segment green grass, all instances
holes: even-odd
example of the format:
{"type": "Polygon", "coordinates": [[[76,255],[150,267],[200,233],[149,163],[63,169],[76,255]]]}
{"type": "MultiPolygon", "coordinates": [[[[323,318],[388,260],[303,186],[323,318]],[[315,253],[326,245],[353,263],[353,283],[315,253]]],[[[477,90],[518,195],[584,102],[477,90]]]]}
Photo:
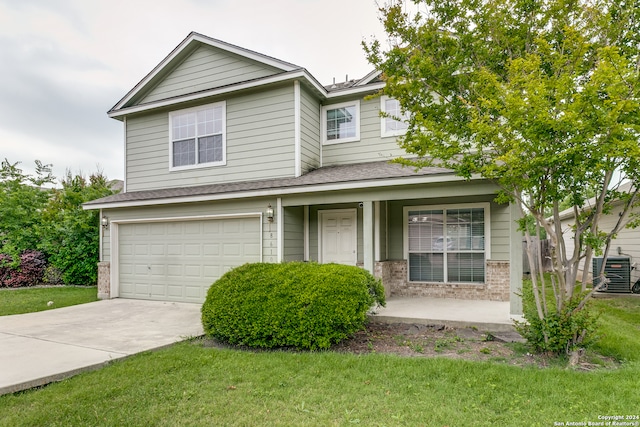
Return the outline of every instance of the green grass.
{"type": "Polygon", "coordinates": [[[616,297],[614,298],[597,298],[592,301],[593,308],[600,313],[600,327],[598,331],[600,338],[598,342],[595,346],[595,350],[604,355],[613,357],[619,360],[640,360],[640,298],[634,297],[616,297]]]}
{"type": "Polygon", "coordinates": [[[40,288],[10,289],[0,289],[0,316],[18,314],[41,311],[91,302],[97,300],[97,290],[95,286],[83,287],[61,286],[60,287],[40,288]],[[54,301],[52,306],[46,305],[50,301],[54,301]]]}
{"type": "Polygon", "coordinates": [[[354,355],[329,352],[251,352],[205,347],[200,340],[181,343],[160,351],[142,354],[43,388],[0,397],[0,426],[38,425],[59,426],[215,425],[236,426],[324,426],[357,424],[371,426],[473,426],[477,425],[548,426],[558,422],[598,421],[598,415],[618,414],[635,415],[637,408],[637,382],[640,375],[640,343],[632,339],[639,325],[640,299],[596,301],[606,313],[602,325],[616,331],[622,323],[637,328],[601,342],[599,347],[619,359],[627,359],[619,368],[586,372],[560,367],[542,369],[511,366],[504,363],[470,362],[440,358],[404,358],[380,354],[354,355]],[[615,340],[627,340],[627,345],[610,345],[615,340]]]}

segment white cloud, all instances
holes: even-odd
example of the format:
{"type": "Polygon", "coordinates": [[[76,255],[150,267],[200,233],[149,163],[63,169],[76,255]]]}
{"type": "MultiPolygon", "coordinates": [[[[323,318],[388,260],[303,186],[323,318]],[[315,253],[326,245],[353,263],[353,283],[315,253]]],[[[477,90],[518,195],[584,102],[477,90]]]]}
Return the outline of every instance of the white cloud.
{"type": "Polygon", "coordinates": [[[65,170],[93,172],[98,162],[109,178],[123,178],[122,124],[107,117],[106,112],[192,31],[197,32],[305,67],[323,84],[329,84],[334,77],[341,82],[347,73],[350,78],[360,78],[372,69],[365,59],[360,43],[374,35],[383,36],[374,0],[246,0],[242,2],[227,0],[179,0],[168,2],[149,0],[36,0],[24,1],[0,0],[0,157],[6,157],[12,162],[21,161],[25,170],[29,170],[35,159],[54,164],[54,173],[61,177],[65,170]]]}

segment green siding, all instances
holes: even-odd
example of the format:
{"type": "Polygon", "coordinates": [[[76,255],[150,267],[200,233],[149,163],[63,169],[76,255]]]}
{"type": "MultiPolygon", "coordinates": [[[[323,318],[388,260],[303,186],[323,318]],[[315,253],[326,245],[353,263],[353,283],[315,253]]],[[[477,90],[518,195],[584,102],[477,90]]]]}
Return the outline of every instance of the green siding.
{"type": "Polygon", "coordinates": [[[360,141],[326,145],[322,146],[322,166],[338,165],[365,162],[378,161],[401,156],[407,154],[398,146],[396,137],[381,137],[381,120],[379,115],[380,107],[380,99],[376,97],[368,100],[361,99],[360,104],[360,141]]]}
{"type": "Polygon", "coordinates": [[[200,45],[194,52],[178,65],[138,103],[146,103],[214,88],[272,75],[281,71],[274,68],[210,46],[200,45]]]}
{"type": "Polygon", "coordinates": [[[208,167],[169,172],[169,111],[132,117],[127,119],[126,169],[127,191],[136,191],[241,181],[286,177],[294,175],[294,102],[293,85],[288,85],[266,91],[250,93],[226,100],[227,122],[227,162],[225,166],[208,167]]]}
{"type": "Polygon", "coordinates": [[[300,128],[301,138],[301,169],[303,174],[312,170],[317,169],[320,165],[320,126],[319,122],[320,108],[319,101],[303,86],[301,89],[301,124],[300,128]]]}
{"type": "Polygon", "coordinates": [[[289,207],[284,209],[284,234],[283,261],[304,261],[304,207],[289,207]]]}

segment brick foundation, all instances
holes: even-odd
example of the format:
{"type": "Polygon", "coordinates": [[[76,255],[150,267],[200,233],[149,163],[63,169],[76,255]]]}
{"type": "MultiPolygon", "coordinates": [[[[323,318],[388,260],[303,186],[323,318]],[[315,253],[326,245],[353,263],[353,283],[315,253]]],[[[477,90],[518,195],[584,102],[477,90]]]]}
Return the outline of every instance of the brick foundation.
{"type": "Polygon", "coordinates": [[[98,262],[98,286],[97,284],[98,292],[98,299],[110,299],[110,262],[98,262]]]}
{"type": "Polygon", "coordinates": [[[382,279],[387,297],[428,297],[479,300],[510,301],[510,267],[508,261],[486,261],[486,284],[451,284],[439,283],[407,282],[407,260],[399,261],[386,261],[376,262],[374,268],[374,275],[382,279]]]}

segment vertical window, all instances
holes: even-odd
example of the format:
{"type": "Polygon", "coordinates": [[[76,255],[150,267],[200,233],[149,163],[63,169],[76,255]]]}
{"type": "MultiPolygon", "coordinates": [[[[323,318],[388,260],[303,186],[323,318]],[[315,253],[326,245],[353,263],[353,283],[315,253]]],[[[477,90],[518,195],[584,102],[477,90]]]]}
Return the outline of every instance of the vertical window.
{"type": "Polygon", "coordinates": [[[408,127],[407,121],[408,119],[408,115],[402,113],[399,101],[395,99],[384,96],[381,99],[381,111],[386,114],[381,119],[381,136],[383,137],[396,136],[404,134],[408,127]]]}
{"type": "Polygon", "coordinates": [[[410,208],[407,212],[407,239],[409,270],[409,280],[421,282],[458,282],[485,283],[485,208],[433,209],[416,209],[410,208]]]}
{"type": "Polygon", "coordinates": [[[212,166],[225,164],[226,160],[225,145],[225,102],[170,113],[170,140],[171,161],[170,168],[183,168],[203,166],[212,166]]]}
{"type": "Polygon", "coordinates": [[[360,104],[358,100],[353,102],[324,106],[322,109],[322,121],[323,143],[327,144],[356,141],[360,139],[360,104]]]}

